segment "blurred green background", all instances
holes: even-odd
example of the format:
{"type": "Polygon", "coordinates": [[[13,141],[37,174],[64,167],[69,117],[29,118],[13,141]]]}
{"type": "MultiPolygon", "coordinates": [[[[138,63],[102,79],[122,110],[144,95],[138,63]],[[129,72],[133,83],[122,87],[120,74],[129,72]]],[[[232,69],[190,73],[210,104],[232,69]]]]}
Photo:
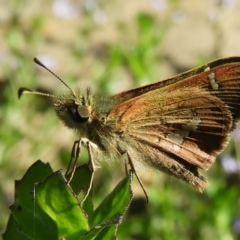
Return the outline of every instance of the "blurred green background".
{"type": "MultiPolygon", "coordinates": [[[[55,170],[61,168],[66,169],[73,141],[79,138],[73,132],[65,128],[55,115],[51,99],[34,96],[24,96],[20,102],[17,98],[17,89],[23,86],[40,91],[55,94],[66,93],[66,88],[50,74],[33,63],[33,57],[37,57],[47,66],[62,78],[74,89],[89,86],[103,93],[112,94],[135,87],[161,80],[218,58],[240,54],[240,3],[236,0],[196,0],[188,1],[166,0],[133,0],[129,1],[113,0],[90,0],[80,1],[60,0],[42,1],[38,0],[8,1],[0,0],[0,126],[0,233],[4,231],[9,213],[8,207],[14,200],[14,179],[20,179],[31,164],[38,159],[50,163],[55,170]]],[[[220,239],[225,240],[240,239],[240,179],[239,166],[240,146],[240,131],[238,128],[233,135],[233,139],[206,175],[210,183],[204,194],[200,194],[184,183],[164,174],[147,171],[142,173],[141,178],[149,195],[150,202],[147,206],[140,185],[135,180],[133,186],[135,198],[118,232],[119,239],[220,239]]],[[[111,164],[97,171],[94,183],[94,195],[97,204],[124,175],[124,166],[111,164]]],[[[84,151],[80,161],[86,161],[86,155],[84,151]]]]}

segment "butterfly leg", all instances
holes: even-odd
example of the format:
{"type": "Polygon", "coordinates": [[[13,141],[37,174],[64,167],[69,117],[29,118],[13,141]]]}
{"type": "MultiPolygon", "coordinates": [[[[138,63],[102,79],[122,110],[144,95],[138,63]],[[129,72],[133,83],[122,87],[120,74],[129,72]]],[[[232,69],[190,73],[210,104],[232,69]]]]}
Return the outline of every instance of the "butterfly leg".
{"type": "Polygon", "coordinates": [[[80,154],[81,144],[81,139],[77,140],[76,140],[73,145],[71,152],[70,162],[69,162],[67,170],[65,174],[66,177],[70,172],[71,166],[73,161],[74,161],[73,165],[73,169],[71,175],[71,176],[68,181],[68,183],[70,183],[73,177],[76,167],[77,160],[80,154]]]}
{"type": "MultiPolygon", "coordinates": [[[[148,204],[149,200],[148,195],[146,191],[142,182],[137,173],[131,157],[129,153],[127,151],[127,154],[128,162],[131,168],[131,171],[133,171],[142,189],[144,193],[146,198],[146,201],[148,204]]],[[[127,171],[126,164],[125,166],[125,170],[127,171]]]]}
{"type": "Polygon", "coordinates": [[[82,145],[82,144],[86,145],[89,156],[89,165],[92,172],[89,187],[82,201],[82,203],[85,201],[89,194],[92,188],[93,179],[94,177],[94,173],[96,169],[94,162],[93,157],[92,149],[97,149],[97,145],[96,145],[87,139],[86,138],[82,138],[80,139],[75,141],[72,148],[71,154],[71,158],[65,175],[66,177],[68,173],[69,174],[71,167],[73,161],[73,166],[72,170],[71,175],[68,181],[68,185],[70,183],[74,175],[76,169],[77,163],[78,158],[79,158],[82,145]]]}
{"type": "Polygon", "coordinates": [[[92,150],[98,148],[96,144],[93,143],[89,140],[85,138],[82,138],[81,140],[87,147],[88,152],[89,156],[89,165],[91,169],[92,173],[90,181],[89,187],[81,203],[83,203],[89,195],[92,188],[92,187],[94,176],[95,171],[97,167],[96,167],[94,163],[93,154],[92,150]]]}

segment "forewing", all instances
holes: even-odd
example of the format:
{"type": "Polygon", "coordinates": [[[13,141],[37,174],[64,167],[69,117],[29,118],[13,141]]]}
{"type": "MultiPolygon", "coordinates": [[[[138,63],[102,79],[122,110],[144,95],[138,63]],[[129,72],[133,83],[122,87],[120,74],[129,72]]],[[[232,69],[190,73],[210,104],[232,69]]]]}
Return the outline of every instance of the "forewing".
{"type": "Polygon", "coordinates": [[[228,58],[224,58],[216,60],[204,65],[194,69],[185,72],[168,79],[151,84],[119,93],[113,96],[114,99],[119,99],[123,102],[128,100],[142,95],[157,89],[171,86],[174,88],[178,82],[179,84],[185,86],[189,84],[191,85],[189,86],[197,86],[200,82],[200,86],[205,83],[208,82],[209,84],[206,71],[209,67],[210,71],[215,71],[223,73],[222,79],[224,80],[223,78],[224,76],[228,78],[229,80],[228,76],[229,72],[227,70],[233,66],[233,70],[232,75],[233,73],[236,77],[237,73],[235,71],[236,67],[237,68],[239,69],[240,63],[240,57],[230,57],[228,58]],[[192,77],[195,77],[196,81],[193,81],[192,77]],[[202,78],[198,79],[197,79],[201,74],[202,78]],[[201,82],[202,80],[203,78],[203,82],[201,82]]]}

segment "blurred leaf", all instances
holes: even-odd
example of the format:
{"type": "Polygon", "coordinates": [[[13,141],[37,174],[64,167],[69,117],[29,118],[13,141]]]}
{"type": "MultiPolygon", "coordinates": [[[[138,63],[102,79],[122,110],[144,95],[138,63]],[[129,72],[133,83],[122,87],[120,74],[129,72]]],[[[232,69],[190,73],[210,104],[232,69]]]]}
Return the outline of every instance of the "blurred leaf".
{"type": "Polygon", "coordinates": [[[141,33],[145,33],[152,29],[154,26],[154,18],[148,14],[142,13],[141,13],[137,16],[137,20],[140,30],[143,32],[141,33]]]}

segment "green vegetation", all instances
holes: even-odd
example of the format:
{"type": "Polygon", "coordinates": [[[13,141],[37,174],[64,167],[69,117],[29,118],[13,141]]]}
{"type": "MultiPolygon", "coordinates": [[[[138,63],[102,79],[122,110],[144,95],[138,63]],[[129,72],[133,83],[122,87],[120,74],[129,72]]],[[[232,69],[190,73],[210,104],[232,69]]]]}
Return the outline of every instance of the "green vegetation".
{"type": "MultiPolygon", "coordinates": [[[[164,71],[164,67],[168,61],[172,64],[170,73],[178,73],[180,68],[186,70],[185,62],[180,66],[173,60],[164,55],[163,44],[174,23],[170,20],[171,13],[178,5],[180,1],[167,1],[168,7],[160,21],[158,15],[142,10],[132,15],[131,20],[115,19],[108,24],[108,28],[104,28],[102,24],[94,20],[99,11],[103,9],[113,14],[121,10],[115,1],[107,1],[95,2],[97,8],[78,7],[82,9],[78,19],[64,20],[53,16],[49,13],[51,8],[50,2],[38,9],[26,11],[25,5],[32,1],[25,0],[20,4],[16,1],[10,1],[8,7],[9,14],[1,31],[0,39],[3,44],[1,48],[0,89],[0,200],[0,232],[4,233],[10,213],[8,207],[14,203],[14,181],[22,178],[31,165],[39,159],[50,164],[54,172],[67,167],[73,142],[79,137],[64,127],[54,114],[51,99],[34,96],[24,96],[20,102],[17,98],[17,91],[19,87],[25,87],[53,94],[61,94],[66,92],[63,86],[52,76],[44,70],[37,67],[32,61],[33,57],[42,56],[41,61],[55,72],[73,88],[78,88],[89,85],[101,92],[108,94],[113,94],[126,89],[160,80],[164,71]]],[[[212,239],[227,240],[238,239],[240,232],[235,223],[240,220],[240,209],[239,205],[240,193],[239,171],[226,171],[221,162],[219,158],[206,175],[210,183],[205,192],[201,194],[184,183],[162,173],[145,172],[139,175],[144,182],[149,196],[150,204],[146,204],[145,198],[135,178],[133,180],[133,189],[134,197],[129,209],[125,215],[122,223],[118,227],[118,239],[136,239],[194,239],[199,240],[212,239]]],[[[97,171],[94,181],[94,187],[91,193],[94,209],[108,196],[120,181],[125,178],[124,165],[111,165],[97,171]]],[[[188,69],[214,59],[220,54],[214,50],[210,53],[199,54],[188,69]]],[[[235,137],[235,142],[231,141],[225,153],[236,158],[235,152],[240,152],[235,137]]],[[[107,222],[113,216],[101,217],[97,223],[87,227],[107,222]]],[[[87,155],[85,151],[80,156],[79,165],[87,161],[87,155]]],[[[134,11],[132,4],[128,11],[134,11]]],[[[187,35],[186,42],[190,43],[187,35]]],[[[224,160],[224,154],[220,159],[224,160]]]]}

